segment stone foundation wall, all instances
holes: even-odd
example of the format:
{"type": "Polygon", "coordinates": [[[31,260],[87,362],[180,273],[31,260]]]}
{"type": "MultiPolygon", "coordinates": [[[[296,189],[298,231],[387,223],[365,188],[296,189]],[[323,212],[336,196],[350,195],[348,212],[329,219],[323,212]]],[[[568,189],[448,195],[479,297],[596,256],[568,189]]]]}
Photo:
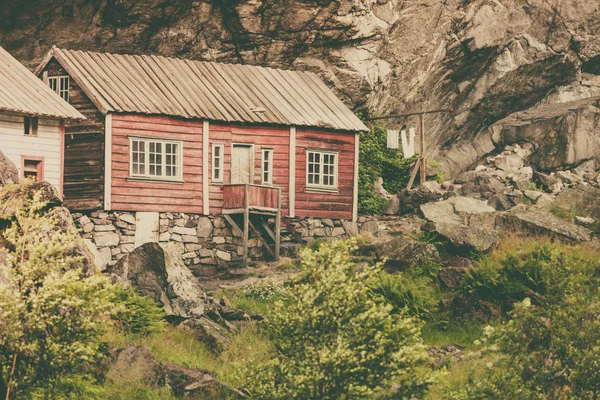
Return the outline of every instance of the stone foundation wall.
{"type": "MultiPolygon", "coordinates": [[[[229,224],[223,216],[217,215],[206,216],[202,215],[178,213],[161,213],[107,212],[98,211],[84,214],[76,212],[73,216],[88,246],[96,256],[97,264],[103,269],[115,265],[118,260],[144,243],[151,241],[162,243],[174,242],[183,243],[185,251],[182,256],[186,265],[198,276],[211,276],[242,265],[243,247],[242,238],[229,224]]],[[[326,240],[342,239],[359,233],[359,226],[363,225],[366,230],[373,231],[373,221],[368,221],[361,217],[361,224],[343,220],[304,218],[286,219],[282,222],[281,257],[295,257],[302,246],[317,239],[326,240]]],[[[269,256],[258,238],[251,233],[249,243],[249,259],[254,260],[269,260],[269,256]]]]}

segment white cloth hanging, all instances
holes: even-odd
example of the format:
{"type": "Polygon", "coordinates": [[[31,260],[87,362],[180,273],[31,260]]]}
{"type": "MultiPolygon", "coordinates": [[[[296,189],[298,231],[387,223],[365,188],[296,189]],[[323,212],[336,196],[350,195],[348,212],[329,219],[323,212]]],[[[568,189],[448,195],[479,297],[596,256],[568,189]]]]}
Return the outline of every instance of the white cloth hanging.
{"type": "Polygon", "coordinates": [[[401,134],[402,146],[403,154],[405,158],[412,158],[415,154],[415,136],[416,136],[414,128],[410,128],[409,131],[408,138],[406,131],[402,130],[401,134]]]}
{"type": "Polygon", "coordinates": [[[394,149],[398,149],[399,147],[399,130],[392,130],[388,129],[387,132],[387,148],[394,149]]]}

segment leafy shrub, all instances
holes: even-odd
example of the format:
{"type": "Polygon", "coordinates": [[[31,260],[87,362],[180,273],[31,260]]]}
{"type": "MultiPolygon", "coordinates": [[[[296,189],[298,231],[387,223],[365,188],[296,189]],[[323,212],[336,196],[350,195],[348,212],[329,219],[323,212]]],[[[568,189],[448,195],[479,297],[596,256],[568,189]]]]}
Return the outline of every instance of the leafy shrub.
{"type": "Polygon", "coordinates": [[[576,263],[589,272],[592,268],[590,261],[581,259],[575,255],[566,252],[558,246],[548,243],[543,243],[524,254],[510,253],[498,262],[488,258],[480,260],[479,265],[469,272],[464,279],[461,287],[463,291],[476,291],[485,300],[502,306],[505,311],[510,310],[514,302],[519,301],[528,296],[532,296],[536,299],[546,297],[552,290],[551,271],[555,269],[557,264],[576,263]]]}
{"type": "Polygon", "coordinates": [[[428,358],[419,338],[419,327],[414,321],[392,312],[392,306],[374,301],[366,281],[382,270],[380,265],[357,268],[351,260],[352,242],[336,242],[323,244],[317,252],[304,248],[301,254],[302,273],[294,279],[288,293],[289,301],[275,303],[268,327],[277,351],[275,358],[267,363],[247,368],[248,389],[253,396],[263,399],[330,399],[375,398],[393,393],[399,397],[421,396],[431,380],[431,370],[426,366],[428,358]]]}
{"type": "Polygon", "coordinates": [[[527,298],[515,304],[509,315],[511,320],[495,329],[488,327],[482,340],[483,350],[496,355],[497,359],[485,376],[473,380],[470,385],[452,395],[457,398],[566,399],[596,398],[600,397],[600,372],[598,355],[600,350],[600,304],[598,300],[600,293],[599,261],[587,261],[560,248],[543,246],[521,262],[525,264],[537,263],[533,273],[519,279],[537,288],[538,294],[533,299],[527,298]]]}
{"type": "Polygon", "coordinates": [[[427,320],[437,308],[437,301],[431,279],[424,277],[414,277],[402,272],[391,274],[384,272],[379,272],[370,283],[372,293],[377,297],[392,305],[395,313],[405,312],[412,316],[427,320]]]}
{"type": "Polygon", "coordinates": [[[397,193],[407,186],[410,176],[410,169],[416,158],[403,159],[401,150],[387,149],[387,134],[385,126],[380,122],[374,124],[371,130],[367,133],[361,133],[360,139],[359,172],[359,201],[358,206],[360,214],[368,215],[380,213],[386,205],[386,200],[374,194],[373,187],[377,178],[382,176],[384,188],[391,193],[397,193]]]}
{"type": "Polygon", "coordinates": [[[166,324],[164,308],[152,299],[138,295],[134,290],[118,289],[115,295],[114,302],[120,305],[114,311],[112,317],[116,324],[117,329],[124,334],[129,334],[146,335],[164,330],[166,324]]]}
{"type": "MultiPolygon", "coordinates": [[[[79,385],[103,356],[106,352],[103,337],[106,327],[110,325],[110,313],[116,306],[113,301],[116,288],[106,278],[99,276],[84,277],[79,267],[82,258],[76,255],[74,250],[83,244],[74,229],[61,227],[56,209],[44,212],[43,192],[37,191],[24,203],[11,227],[4,231],[6,259],[0,267],[0,398],[70,398],[59,393],[61,387],[78,387],[78,391],[93,392],[94,377],[90,376],[86,387],[79,385]]],[[[3,187],[6,194],[12,191],[26,193],[31,189],[21,184],[3,187]]]]}

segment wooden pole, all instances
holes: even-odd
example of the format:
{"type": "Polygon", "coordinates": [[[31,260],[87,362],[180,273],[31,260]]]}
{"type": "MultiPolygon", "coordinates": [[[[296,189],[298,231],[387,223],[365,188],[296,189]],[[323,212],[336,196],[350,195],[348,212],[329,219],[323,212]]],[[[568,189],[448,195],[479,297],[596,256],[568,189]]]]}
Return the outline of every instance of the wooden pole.
{"type": "Polygon", "coordinates": [[[420,138],[420,163],[421,161],[420,170],[420,185],[426,182],[426,173],[425,150],[425,132],[424,117],[424,113],[419,115],[421,133],[420,138]]]}
{"type": "Polygon", "coordinates": [[[277,189],[278,194],[277,205],[276,228],[275,237],[276,235],[275,242],[275,261],[279,261],[280,255],[281,231],[282,206],[282,202],[281,197],[282,197],[280,188],[277,189]]]}
{"type": "Polygon", "coordinates": [[[244,217],[243,240],[243,262],[245,268],[248,264],[248,252],[249,230],[249,185],[245,185],[244,213],[244,217]]]}

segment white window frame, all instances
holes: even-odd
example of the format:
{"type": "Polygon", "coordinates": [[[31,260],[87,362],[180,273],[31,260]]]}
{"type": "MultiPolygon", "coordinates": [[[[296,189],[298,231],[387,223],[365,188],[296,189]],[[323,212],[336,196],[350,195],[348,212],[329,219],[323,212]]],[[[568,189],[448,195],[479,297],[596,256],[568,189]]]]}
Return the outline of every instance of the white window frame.
{"type": "Polygon", "coordinates": [[[142,137],[129,137],[130,141],[129,153],[130,165],[130,178],[134,179],[157,180],[161,181],[182,182],[183,180],[183,141],[142,137]],[[133,142],[135,141],[144,142],[144,151],[145,155],[144,166],[145,174],[133,174],[133,142]],[[161,175],[152,175],[149,173],[150,167],[150,160],[149,153],[150,143],[161,143],[161,175]],[[166,161],[167,156],[166,151],[166,147],[168,144],[177,145],[177,151],[175,155],[177,158],[175,167],[177,168],[177,174],[174,176],[170,176],[166,175],[167,166],[166,161]]]}
{"type": "Polygon", "coordinates": [[[335,151],[318,149],[306,149],[306,187],[309,189],[313,189],[331,191],[337,191],[338,187],[339,171],[339,152],[335,151]],[[333,176],[334,180],[334,185],[322,185],[323,177],[324,155],[330,155],[335,156],[334,168],[334,172],[333,176]],[[319,173],[320,179],[318,180],[322,183],[316,184],[309,184],[309,157],[311,153],[316,154],[320,154],[320,164],[319,173]]]}
{"type": "Polygon", "coordinates": [[[224,183],[224,150],[225,146],[224,143],[212,143],[212,169],[211,167],[212,172],[211,176],[212,178],[212,182],[219,183],[224,183]],[[219,166],[216,162],[215,151],[216,147],[220,149],[219,154],[220,154],[219,159],[219,166]],[[217,179],[216,174],[219,169],[220,175],[217,179]]]}
{"type": "Polygon", "coordinates": [[[70,75],[61,75],[57,76],[48,77],[48,84],[50,88],[62,98],[69,103],[70,98],[69,94],[70,82],[70,75]],[[66,88],[62,83],[66,80],[66,88]]]}
{"type": "Polygon", "coordinates": [[[261,180],[263,185],[273,185],[273,174],[274,170],[273,166],[274,150],[272,147],[262,147],[261,166],[261,180]],[[265,174],[267,174],[267,179],[265,179],[265,174]],[[267,164],[267,168],[265,168],[265,163],[267,164]]]}

